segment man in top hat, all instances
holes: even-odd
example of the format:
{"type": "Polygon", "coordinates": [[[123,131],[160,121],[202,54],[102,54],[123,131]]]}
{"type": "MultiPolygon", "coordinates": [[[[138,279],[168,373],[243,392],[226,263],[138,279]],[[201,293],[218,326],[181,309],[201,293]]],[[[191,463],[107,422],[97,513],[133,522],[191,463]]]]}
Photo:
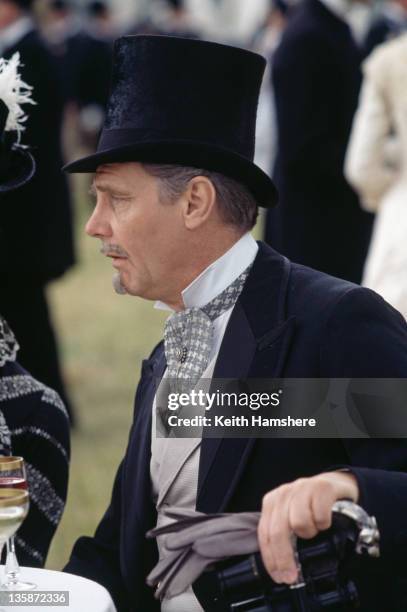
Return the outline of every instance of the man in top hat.
{"type": "Polygon", "coordinates": [[[66,570],[94,579],[109,589],[120,611],[193,611],[217,609],[209,588],[199,579],[194,586],[177,597],[157,602],[144,582],[158,558],[157,544],[144,538],[147,531],[163,521],[167,505],[209,513],[263,510],[259,526],[259,544],[268,571],[277,582],[294,583],[297,573],[290,545],[290,532],[308,538],[330,525],[332,502],[343,497],[356,501],[377,518],[382,537],[383,565],[378,565],[379,580],[369,582],[359,570],[355,572],[364,611],[392,609],[386,572],[407,532],[400,527],[407,504],[406,476],[398,472],[407,467],[407,450],[403,441],[319,439],[165,439],[156,436],[156,383],[163,375],[171,378],[404,377],[407,371],[407,333],[405,320],[374,292],[295,264],[262,243],[256,243],[250,235],[259,206],[275,206],[278,197],[270,178],[253,164],[256,105],[265,62],[262,57],[244,50],[208,42],[156,36],[121,37],[115,44],[113,78],[105,125],[95,154],[68,165],[69,172],[94,172],[95,208],[85,230],[101,241],[103,254],[113,259],[115,289],[150,300],[172,313],[165,326],[164,338],[142,364],[141,379],[136,393],[134,419],[127,448],[115,481],[111,503],[93,537],[79,538],[66,570]]]}

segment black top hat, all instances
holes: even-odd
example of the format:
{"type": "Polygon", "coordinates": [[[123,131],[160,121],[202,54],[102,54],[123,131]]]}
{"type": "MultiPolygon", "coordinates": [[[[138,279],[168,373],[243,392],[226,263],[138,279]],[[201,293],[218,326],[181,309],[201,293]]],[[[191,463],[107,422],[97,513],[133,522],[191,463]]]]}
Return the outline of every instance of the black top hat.
{"type": "Polygon", "coordinates": [[[35,160],[27,149],[16,143],[16,132],[5,132],[5,126],[8,118],[9,110],[5,103],[0,98],[0,193],[4,193],[20,187],[29,181],[33,176],[35,172],[35,160]]]}
{"type": "Polygon", "coordinates": [[[236,179],[247,186],[261,206],[270,206],[276,203],[277,193],[271,180],[254,162],[256,112],[260,85],[266,62],[261,56],[242,49],[210,42],[173,37],[140,35],[122,37],[115,41],[112,81],[105,122],[96,153],[67,165],[64,169],[70,172],[94,172],[101,164],[129,161],[186,165],[216,171],[236,179]]]}

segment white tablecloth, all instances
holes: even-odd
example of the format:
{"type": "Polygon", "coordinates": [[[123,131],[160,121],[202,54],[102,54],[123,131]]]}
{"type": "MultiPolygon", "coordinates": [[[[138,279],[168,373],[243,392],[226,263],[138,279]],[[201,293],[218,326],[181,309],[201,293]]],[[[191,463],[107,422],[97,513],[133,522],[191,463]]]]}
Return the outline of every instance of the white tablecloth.
{"type": "MultiPolygon", "coordinates": [[[[93,581],[71,574],[49,570],[23,567],[21,569],[21,580],[26,580],[37,584],[37,590],[18,592],[21,593],[35,593],[39,591],[69,591],[69,606],[51,605],[28,605],[20,606],[16,605],[10,606],[0,605],[0,609],[9,612],[19,611],[24,612],[34,611],[73,612],[116,612],[116,609],[108,592],[105,588],[93,581]]],[[[3,581],[4,571],[4,567],[1,565],[0,572],[1,581],[3,581]]]]}

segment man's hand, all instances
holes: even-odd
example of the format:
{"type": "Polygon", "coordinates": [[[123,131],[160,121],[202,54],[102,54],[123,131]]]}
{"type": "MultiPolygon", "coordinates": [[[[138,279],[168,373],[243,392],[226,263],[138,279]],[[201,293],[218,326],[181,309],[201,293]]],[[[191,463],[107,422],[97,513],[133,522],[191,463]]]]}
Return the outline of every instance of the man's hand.
{"type": "Polygon", "coordinates": [[[283,485],[267,493],[263,499],[261,516],[258,528],[258,535],[260,550],[265,567],[272,578],[275,582],[291,584],[295,582],[298,574],[291,541],[293,533],[303,539],[309,539],[313,537],[319,532],[327,529],[331,526],[332,518],[331,508],[335,501],[346,498],[357,503],[359,491],[356,479],[352,474],[345,472],[329,472],[306,478],[302,478],[283,485]]]}

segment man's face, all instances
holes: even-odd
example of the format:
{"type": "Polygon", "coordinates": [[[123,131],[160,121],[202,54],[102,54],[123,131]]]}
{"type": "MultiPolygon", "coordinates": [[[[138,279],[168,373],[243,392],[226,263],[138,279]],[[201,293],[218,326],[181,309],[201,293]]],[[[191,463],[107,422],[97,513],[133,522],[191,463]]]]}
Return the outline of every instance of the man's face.
{"type": "Polygon", "coordinates": [[[102,252],[113,259],[113,266],[118,272],[121,286],[130,294],[152,300],[170,301],[173,296],[178,272],[182,266],[185,231],[182,212],[182,200],[171,203],[160,202],[157,180],[145,172],[139,163],[125,163],[107,164],[99,167],[96,173],[92,190],[96,196],[96,207],[86,226],[86,233],[102,240],[102,252]]]}

